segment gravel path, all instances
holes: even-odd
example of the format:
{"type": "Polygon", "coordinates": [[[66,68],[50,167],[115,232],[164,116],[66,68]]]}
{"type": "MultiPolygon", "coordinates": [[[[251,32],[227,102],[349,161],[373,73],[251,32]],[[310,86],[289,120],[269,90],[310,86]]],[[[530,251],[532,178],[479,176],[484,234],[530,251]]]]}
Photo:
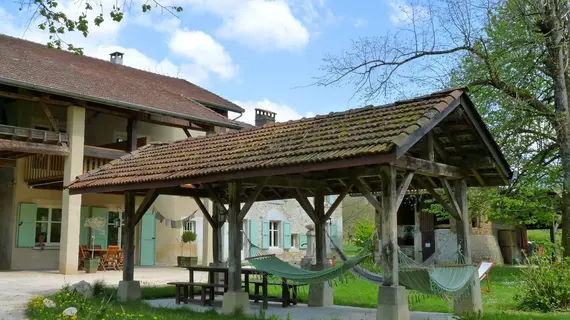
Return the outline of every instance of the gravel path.
{"type": "MultiPolygon", "coordinates": [[[[42,294],[50,294],[59,290],[63,285],[67,284],[72,285],[82,280],[93,282],[97,280],[103,280],[108,284],[116,286],[122,277],[122,271],[108,271],[104,272],[100,271],[94,274],[85,274],[83,271],[78,274],[65,276],[59,274],[55,271],[0,271],[0,320],[13,320],[26,319],[24,312],[26,303],[33,297],[42,294]]],[[[135,268],[135,279],[141,281],[141,286],[163,285],[170,281],[180,281],[188,278],[188,272],[184,269],[177,268],[153,267],[135,268]]]]}

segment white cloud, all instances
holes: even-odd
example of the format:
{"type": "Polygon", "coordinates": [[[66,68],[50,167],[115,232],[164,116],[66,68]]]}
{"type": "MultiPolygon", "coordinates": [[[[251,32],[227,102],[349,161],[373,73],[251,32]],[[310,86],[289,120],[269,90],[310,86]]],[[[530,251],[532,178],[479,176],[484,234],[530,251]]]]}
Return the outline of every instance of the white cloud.
{"type": "Polygon", "coordinates": [[[234,65],[230,56],[225,50],[223,46],[216,42],[212,37],[205,33],[200,31],[190,31],[177,29],[172,35],[169,43],[169,47],[172,52],[176,54],[190,59],[200,66],[201,66],[225,79],[233,78],[237,73],[237,66],[234,65]]]}
{"type": "MultiPolygon", "coordinates": [[[[299,119],[303,117],[313,117],[314,113],[308,112],[303,115],[299,113],[292,108],[284,104],[280,104],[273,102],[266,98],[265,99],[254,101],[234,101],[234,103],[240,106],[245,109],[244,115],[237,120],[251,124],[255,126],[255,109],[258,108],[274,112],[276,113],[276,122],[283,122],[291,120],[295,120],[299,119]]],[[[238,114],[233,114],[234,118],[238,114]]]]}
{"type": "Polygon", "coordinates": [[[234,40],[245,45],[258,49],[265,50],[274,50],[278,49],[291,50],[297,50],[305,47],[309,40],[309,32],[298,19],[294,17],[287,3],[281,0],[272,1],[256,0],[249,0],[236,10],[231,16],[226,18],[224,23],[218,31],[219,35],[225,38],[234,40]]]}
{"type": "Polygon", "coordinates": [[[390,20],[393,24],[399,24],[401,23],[406,24],[419,23],[424,22],[429,19],[430,15],[429,9],[421,5],[417,4],[409,4],[403,0],[389,1],[388,4],[391,9],[389,16],[390,20]]]}
{"type": "Polygon", "coordinates": [[[355,28],[359,28],[366,25],[369,22],[366,19],[358,18],[356,20],[355,18],[353,25],[355,28]]]}

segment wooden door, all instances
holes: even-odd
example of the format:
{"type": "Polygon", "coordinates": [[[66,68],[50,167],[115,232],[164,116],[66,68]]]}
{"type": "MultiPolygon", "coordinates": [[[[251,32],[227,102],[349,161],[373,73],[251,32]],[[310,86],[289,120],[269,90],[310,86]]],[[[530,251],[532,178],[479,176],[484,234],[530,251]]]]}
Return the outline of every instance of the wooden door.
{"type": "Polygon", "coordinates": [[[435,232],[434,223],[435,217],[432,213],[421,211],[420,214],[420,229],[422,236],[422,257],[424,261],[428,258],[435,253],[435,232]]]}

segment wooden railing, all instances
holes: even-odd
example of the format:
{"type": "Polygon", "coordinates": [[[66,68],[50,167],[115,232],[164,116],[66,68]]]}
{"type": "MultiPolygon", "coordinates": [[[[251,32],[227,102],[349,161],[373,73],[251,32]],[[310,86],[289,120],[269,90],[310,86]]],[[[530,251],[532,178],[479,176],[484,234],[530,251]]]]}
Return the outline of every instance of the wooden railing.
{"type": "MultiPolygon", "coordinates": [[[[65,161],[65,156],[37,154],[26,158],[25,167],[25,174],[24,178],[26,182],[30,184],[39,183],[47,183],[64,181],[63,180],[65,161]]],[[[85,146],[83,164],[83,173],[87,173],[89,171],[100,167],[125,154],[123,151],[89,146],[85,146]]]]}

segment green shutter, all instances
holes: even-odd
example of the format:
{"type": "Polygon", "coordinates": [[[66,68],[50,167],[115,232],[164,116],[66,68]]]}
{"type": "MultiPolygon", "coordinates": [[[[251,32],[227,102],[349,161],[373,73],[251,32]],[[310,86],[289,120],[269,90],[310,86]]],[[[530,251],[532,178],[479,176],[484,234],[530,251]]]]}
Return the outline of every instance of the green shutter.
{"type": "Polygon", "coordinates": [[[269,247],[269,221],[267,220],[263,220],[262,223],[262,249],[268,249],[269,247]]]}
{"type": "MultiPolygon", "coordinates": [[[[338,245],[337,240],[337,225],[335,224],[331,224],[330,227],[330,235],[333,243],[337,245],[338,245]]],[[[335,248],[334,247],[332,243],[330,244],[331,248],[335,248]]]]}
{"type": "Polygon", "coordinates": [[[85,227],[85,222],[88,217],[89,213],[89,208],[87,207],[81,207],[80,228],[80,245],[89,245],[88,232],[87,227],[85,227]]]}
{"type": "MultiPolygon", "coordinates": [[[[248,228],[249,232],[248,237],[252,245],[259,246],[259,224],[258,220],[254,219],[250,219],[249,221],[248,219],[248,228]]],[[[253,256],[257,253],[254,249],[250,247],[250,251],[249,256],[253,256]]]]}
{"type": "Polygon", "coordinates": [[[104,218],[106,222],[106,226],[104,230],[102,231],[98,231],[92,230],[91,232],[93,237],[94,236],[95,237],[93,245],[100,245],[103,249],[107,248],[107,244],[108,224],[107,225],[108,217],[108,211],[110,211],[106,208],[94,208],[96,207],[92,208],[92,217],[100,217],[104,218]]]}
{"type": "Polygon", "coordinates": [[[299,246],[300,244],[300,249],[307,249],[307,235],[305,234],[301,234],[300,237],[300,241],[299,246]]]}
{"type": "Polygon", "coordinates": [[[34,247],[36,242],[35,235],[36,227],[37,209],[37,205],[33,204],[23,203],[20,204],[17,234],[17,247],[34,247]]]}
{"type": "Polygon", "coordinates": [[[290,222],[286,221],[283,221],[283,249],[290,249],[291,247],[291,226],[290,222]]]}

